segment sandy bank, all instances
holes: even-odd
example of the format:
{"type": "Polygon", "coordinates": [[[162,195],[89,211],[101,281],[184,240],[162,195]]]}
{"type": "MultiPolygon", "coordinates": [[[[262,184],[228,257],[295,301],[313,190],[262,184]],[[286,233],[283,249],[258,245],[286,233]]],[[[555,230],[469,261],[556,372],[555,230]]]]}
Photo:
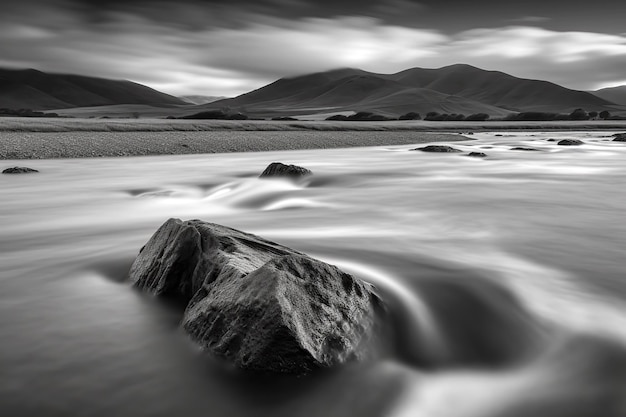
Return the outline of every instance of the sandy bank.
{"type": "Polygon", "coordinates": [[[42,159],[125,156],[241,152],[337,148],[364,146],[379,146],[404,145],[431,142],[449,142],[469,139],[458,134],[444,133],[429,133],[413,131],[365,131],[361,132],[317,131],[215,131],[195,132],[191,131],[173,132],[86,132],[0,132],[0,159],[42,159]]]}

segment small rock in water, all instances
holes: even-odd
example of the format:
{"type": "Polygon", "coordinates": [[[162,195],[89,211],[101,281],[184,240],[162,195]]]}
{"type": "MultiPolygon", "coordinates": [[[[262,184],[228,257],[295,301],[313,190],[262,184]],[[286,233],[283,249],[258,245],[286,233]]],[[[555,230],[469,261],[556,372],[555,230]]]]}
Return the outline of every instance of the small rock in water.
{"type": "Polygon", "coordinates": [[[312,175],[312,171],[302,167],[294,165],[288,165],[278,162],[272,162],[261,174],[259,178],[275,177],[279,177],[298,178],[305,176],[312,175]]]}
{"type": "Polygon", "coordinates": [[[585,143],[583,141],[576,139],[563,139],[557,143],[557,145],[568,146],[577,146],[582,145],[585,143]]]}
{"type": "Polygon", "coordinates": [[[531,147],[515,147],[510,149],[510,150],[523,151],[537,151],[539,150],[531,147]]]}
{"type": "Polygon", "coordinates": [[[613,141],[624,142],[626,142],[626,133],[618,133],[611,136],[615,137],[614,138],[613,141]]]}
{"type": "Polygon", "coordinates": [[[264,372],[301,374],[317,368],[329,368],[364,356],[374,325],[375,310],[382,304],[369,285],[332,266],[289,248],[231,228],[198,220],[185,221],[170,219],[158,229],[141,251],[131,268],[129,275],[135,286],[154,294],[181,298],[188,303],[181,325],[192,339],[217,356],[225,358],[241,368],[264,372]]]}
{"type": "Polygon", "coordinates": [[[11,167],[13,168],[8,168],[2,171],[3,174],[14,174],[31,173],[35,173],[40,171],[31,168],[25,167],[11,167]]]}
{"type": "Polygon", "coordinates": [[[418,151],[417,150],[425,152],[433,152],[450,153],[463,152],[460,150],[449,146],[443,145],[428,145],[428,146],[412,149],[416,151],[418,151]]]}
{"type": "Polygon", "coordinates": [[[549,142],[553,142],[558,141],[556,139],[552,138],[546,140],[549,142]]]}
{"type": "Polygon", "coordinates": [[[483,157],[487,157],[487,154],[486,154],[482,152],[470,152],[468,155],[468,156],[473,157],[478,157],[482,158],[483,157]]]}

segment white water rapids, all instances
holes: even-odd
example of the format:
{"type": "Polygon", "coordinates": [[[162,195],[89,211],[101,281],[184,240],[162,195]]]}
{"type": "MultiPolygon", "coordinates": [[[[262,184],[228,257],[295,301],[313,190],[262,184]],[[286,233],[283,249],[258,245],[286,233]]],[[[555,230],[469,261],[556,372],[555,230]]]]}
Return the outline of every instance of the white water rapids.
{"type": "Polygon", "coordinates": [[[473,134],[473,140],[449,143],[464,153],[448,154],[408,151],[416,146],[148,157],[4,161],[4,166],[22,165],[38,169],[39,173],[0,177],[0,414],[8,416],[239,416],[616,417],[626,416],[626,145],[607,138],[613,132],[491,133],[473,134]],[[389,349],[375,360],[299,379],[254,377],[228,370],[196,349],[177,326],[181,309],[133,290],[123,278],[139,249],[166,219],[202,219],[254,233],[334,264],[378,287],[391,312],[389,349]],[[304,183],[257,179],[258,174],[273,160],[309,167],[316,174],[304,183]],[[580,138],[583,146],[559,146],[548,138],[580,138]],[[465,156],[469,151],[488,153],[486,159],[465,156]],[[515,146],[534,147],[537,151],[512,151],[515,146]]]}

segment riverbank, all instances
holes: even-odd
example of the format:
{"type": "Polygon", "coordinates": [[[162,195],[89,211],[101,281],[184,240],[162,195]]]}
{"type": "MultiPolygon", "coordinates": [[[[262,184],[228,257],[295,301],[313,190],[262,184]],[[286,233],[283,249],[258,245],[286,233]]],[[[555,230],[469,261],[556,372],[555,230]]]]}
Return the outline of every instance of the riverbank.
{"type": "Polygon", "coordinates": [[[249,121],[138,119],[78,119],[0,118],[0,160],[38,159],[192,154],[293,150],[339,148],[366,146],[386,146],[467,140],[474,132],[565,131],[607,131],[607,134],[626,131],[626,121],[515,122],[444,122],[414,121],[361,122],[295,121],[249,121]]]}
{"type": "Polygon", "coordinates": [[[173,132],[131,132],[0,132],[0,160],[105,157],[225,153],[340,148],[370,146],[381,146],[404,145],[434,142],[449,142],[469,139],[463,135],[448,133],[431,133],[411,131],[349,131],[345,132],[329,131],[215,131],[195,132],[191,131],[173,132]]]}
{"type": "Polygon", "coordinates": [[[187,120],[150,118],[140,119],[114,119],[104,118],[100,119],[76,118],[33,118],[1,117],[0,122],[0,132],[130,132],[227,131],[422,131],[452,132],[469,131],[487,131],[552,130],[571,131],[602,130],[626,130],[626,121],[620,120],[555,121],[547,122],[497,121],[471,122],[442,122],[418,120],[412,121],[361,122],[347,121],[312,121],[226,120],[187,120]]]}

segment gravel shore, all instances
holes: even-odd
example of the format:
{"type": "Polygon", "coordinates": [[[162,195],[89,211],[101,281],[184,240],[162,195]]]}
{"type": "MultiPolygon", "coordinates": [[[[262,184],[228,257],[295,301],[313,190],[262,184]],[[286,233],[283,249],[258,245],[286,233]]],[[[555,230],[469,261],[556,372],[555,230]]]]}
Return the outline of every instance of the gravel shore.
{"type": "Polygon", "coordinates": [[[187,154],[313,149],[338,148],[362,146],[383,146],[415,144],[433,142],[447,142],[470,139],[459,134],[443,133],[430,133],[410,131],[285,131],[247,131],[163,132],[6,132],[0,132],[0,159],[7,160],[28,159],[75,158],[150,155],[187,154]]]}

